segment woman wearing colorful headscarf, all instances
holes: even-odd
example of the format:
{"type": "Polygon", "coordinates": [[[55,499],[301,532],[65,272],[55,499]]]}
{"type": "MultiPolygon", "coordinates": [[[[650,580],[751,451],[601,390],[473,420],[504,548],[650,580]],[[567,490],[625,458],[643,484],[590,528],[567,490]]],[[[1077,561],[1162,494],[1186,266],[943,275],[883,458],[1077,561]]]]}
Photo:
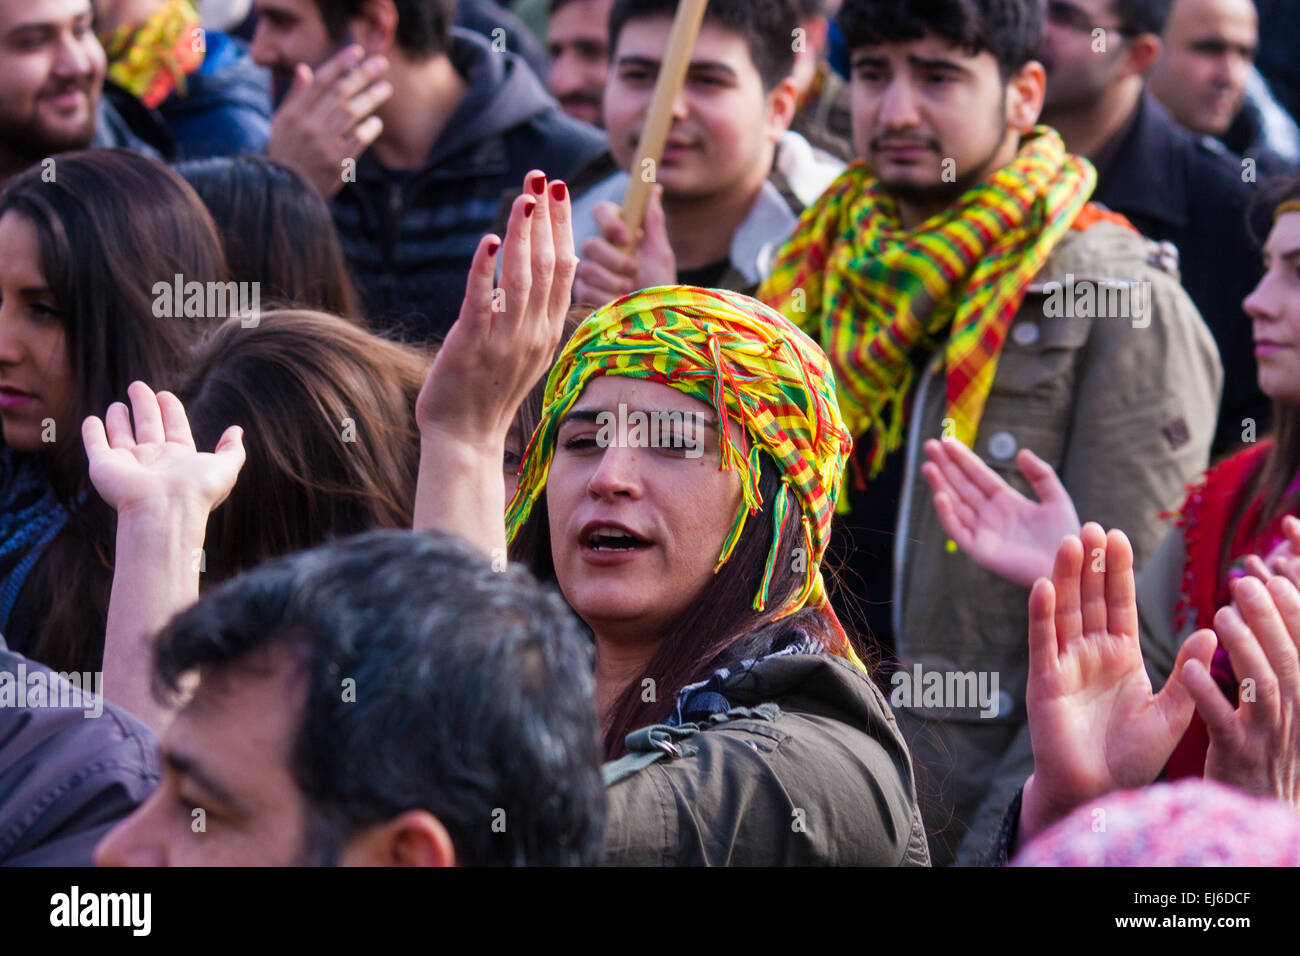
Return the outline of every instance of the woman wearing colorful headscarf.
{"type": "Polygon", "coordinates": [[[820,567],[850,439],[839,416],[832,375],[821,349],[782,317],[743,295],[681,287],[648,289],[604,306],[579,326],[550,372],[540,423],[526,449],[517,492],[506,510],[499,461],[514,409],[546,362],[530,367],[520,354],[547,354],[499,334],[514,324],[528,341],[564,316],[570,284],[561,277],[540,290],[529,287],[534,262],[573,262],[567,202],[561,188],[524,207],[533,224],[531,234],[508,233],[500,283],[507,312],[491,315],[493,269],[487,240],[475,262],[463,312],[432,369],[417,412],[425,439],[415,525],[456,531],[504,559],[505,530],[514,540],[514,557],[554,582],[593,635],[597,701],[610,784],[606,860],[632,864],[926,864],[928,859],[907,749],[886,706],[827,602],[820,567]],[[494,501],[482,492],[495,461],[494,501]]]}

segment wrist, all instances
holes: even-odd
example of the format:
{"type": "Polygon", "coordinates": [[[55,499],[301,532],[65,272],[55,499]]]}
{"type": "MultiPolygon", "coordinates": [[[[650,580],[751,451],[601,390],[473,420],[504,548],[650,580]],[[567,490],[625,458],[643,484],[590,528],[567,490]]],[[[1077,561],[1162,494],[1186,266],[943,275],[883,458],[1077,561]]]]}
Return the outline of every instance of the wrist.
{"type": "Polygon", "coordinates": [[[204,503],[188,499],[173,498],[147,500],[124,506],[117,513],[117,526],[119,539],[125,536],[140,537],[153,542],[153,547],[201,547],[205,536],[207,520],[210,510],[204,503]]]}

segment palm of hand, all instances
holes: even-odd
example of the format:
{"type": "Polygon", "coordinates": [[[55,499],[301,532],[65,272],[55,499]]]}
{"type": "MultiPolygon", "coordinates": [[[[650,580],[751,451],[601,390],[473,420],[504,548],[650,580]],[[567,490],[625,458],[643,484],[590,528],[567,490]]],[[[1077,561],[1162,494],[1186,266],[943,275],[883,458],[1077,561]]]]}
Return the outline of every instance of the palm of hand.
{"type": "Polygon", "coordinates": [[[1020,581],[1030,582],[1050,570],[1057,549],[1064,536],[1077,533],[1079,525],[1073,505],[1068,498],[1046,502],[1034,502],[1008,486],[979,510],[980,523],[975,527],[969,550],[977,562],[992,569],[1002,577],[1020,581]]]}
{"type": "Polygon", "coordinates": [[[221,503],[233,487],[241,464],[226,457],[198,451],[191,445],[175,441],[139,443],[129,448],[103,448],[91,456],[89,472],[92,483],[106,502],[119,512],[140,503],[175,497],[178,493],[195,500],[209,509],[221,503]]]}

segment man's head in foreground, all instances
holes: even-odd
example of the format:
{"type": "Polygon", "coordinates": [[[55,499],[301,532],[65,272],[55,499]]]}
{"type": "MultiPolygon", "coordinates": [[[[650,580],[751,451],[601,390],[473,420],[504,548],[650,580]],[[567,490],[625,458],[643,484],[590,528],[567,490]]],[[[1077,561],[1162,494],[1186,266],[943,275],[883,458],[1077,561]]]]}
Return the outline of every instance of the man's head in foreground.
{"type": "Polygon", "coordinates": [[[1253,0],[1176,0],[1163,35],[1164,47],[1150,74],[1150,90],[1169,110],[1179,123],[1197,133],[1219,137],[1226,133],[1244,103],[1247,83],[1258,46],[1258,19],[1253,0]]]}
{"type": "Polygon", "coordinates": [[[93,31],[93,12],[90,0],[0,0],[0,177],[7,176],[50,155],[89,146],[95,131],[96,115],[106,70],[106,56],[93,31]]]}
{"type": "Polygon", "coordinates": [[[158,742],[163,779],[155,793],[102,841],[95,855],[99,865],[545,865],[593,863],[599,850],[604,809],[591,678],[590,646],[564,602],[516,568],[496,573],[484,557],[446,535],[375,532],[275,561],[224,584],[170,622],[157,639],[155,674],[159,693],[169,696],[185,685],[188,697],[158,742]]]}
{"type": "Polygon", "coordinates": [[[941,208],[1015,158],[1022,136],[1035,126],[1042,104],[1044,81],[1042,66],[1035,60],[1042,29],[1042,10],[1037,0],[937,0],[921,5],[909,0],[846,0],[837,19],[851,53],[851,87],[855,149],[887,191],[900,200],[928,208],[941,208]]]}

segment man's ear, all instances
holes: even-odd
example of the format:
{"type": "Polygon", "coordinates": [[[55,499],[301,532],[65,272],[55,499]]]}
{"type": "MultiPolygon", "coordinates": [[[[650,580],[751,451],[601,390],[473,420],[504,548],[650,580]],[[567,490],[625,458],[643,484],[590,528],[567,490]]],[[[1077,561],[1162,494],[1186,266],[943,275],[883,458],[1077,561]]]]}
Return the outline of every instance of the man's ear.
{"type": "Polygon", "coordinates": [[[1163,43],[1159,36],[1153,33],[1144,33],[1133,37],[1129,43],[1125,56],[1125,72],[1129,75],[1145,76],[1163,51],[1163,43]]]}
{"type": "Polygon", "coordinates": [[[348,866],[383,866],[450,867],[456,864],[455,853],[450,836],[445,828],[434,815],[424,810],[409,810],[392,819],[363,829],[349,841],[339,862],[348,866]]]}
{"type": "Polygon", "coordinates": [[[775,143],[790,126],[796,113],[799,96],[797,86],[792,78],[786,77],[768,95],[768,138],[775,143]]]}
{"type": "Polygon", "coordinates": [[[1006,89],[1006,98],[1007,122],[1010,127],[1022,135],[1030,132],[1037,123],[1043,107],[1046,85],[1045,70],[1041,63],[1033,60],[1024,65],[1009,79],[1006,89]]]}
{"type": "Polygon", "coordinates": [[[362,0],[358,13],[348,24],[353,40],[365,48],[367,55],[388,55],[396,45],[396,32],[398,21],[398,13],[393,0],[362,0]]]}

